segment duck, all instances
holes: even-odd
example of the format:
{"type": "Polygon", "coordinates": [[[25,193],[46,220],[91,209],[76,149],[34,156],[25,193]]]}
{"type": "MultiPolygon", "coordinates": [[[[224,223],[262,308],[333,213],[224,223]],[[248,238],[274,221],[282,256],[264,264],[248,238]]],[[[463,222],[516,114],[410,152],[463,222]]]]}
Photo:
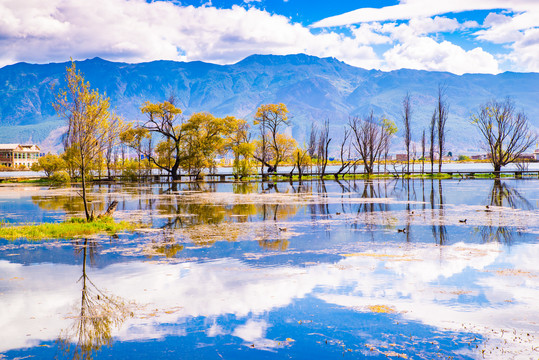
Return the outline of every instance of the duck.
{"type": "Polygon", "coordinates": [[[467,221],[467,219],[461,220],[459,218],[459,222],[462,223],[466,223],[467,221]]]}
{"type": "Polygon", "coordinates": [[[403,229],[397,229],[399,233],[406,233],[406,228],[401,228],[403,229]]]}

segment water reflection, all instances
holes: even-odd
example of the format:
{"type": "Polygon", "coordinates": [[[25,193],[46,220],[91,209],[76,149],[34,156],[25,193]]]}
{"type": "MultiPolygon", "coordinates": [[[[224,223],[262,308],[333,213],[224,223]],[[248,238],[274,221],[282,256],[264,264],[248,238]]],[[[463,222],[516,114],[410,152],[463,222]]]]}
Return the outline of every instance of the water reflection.
{"type": "Polygon", "coordinates": [[[517,190],[499,179],[495,179],[492,186],[484,211],[490,215],[488,223],[480,228],[479,233],[484,242],[498,242],[507,244],[511,244],[515,241],[515,236],[522,236],[521,228],[513,226],[500,226],[499,217],[504,215],[496,207],[502,208],[505,206],[515,209],[530,210],[534,209],[533,205],[517,190]]]}
{"type": "MultiPolygon", "coordinates": [[[[11,358],[30,356],[50,358],[47,348],[64,351],[59,358],[139,357],[176,358],[198,356],[202,358],[305,357],[331,358],[354,357],[484,358],[534,357],[537,346],[539,270],[537,266],[539,218],[532,200],[539,196],[534,182],[479,180],[467,181],[428,179],[389,179],[370,181],[306,181],[299,183],[158,184],[142,187],[98,186],[91,195],[96,204],[119,199],[118,217],[125,219],[142,218],[153,228],[137,234],[120,234],[116,240],[78,240],[73,243],[82,264],[61,252],[66,242],[0,243],[0,339],[0,352],[11,358]],[[68,312],[77,303],[76,313],[68,312]],[[125,299],[135,299],[137,307],[125,299]]],[[[28,203],[47,207],[51,197],[74,202],[66,192],[42,190],[42,195],[33,194],[28,203]]]]}
{"type": "MultiPolygon", "coordinates": [[[[516,181],[486,180],[470,180],[466,181],[429,179],[385,179],[370,181],[353,181],[349,180],[327,181],[282,182],[190,183],[157,184],[139,187],[123,187],[116,185],[104,185],[96,186],[91,196],[95,207],[102,208],[106,203],[116,199],[120,201],[118,212],[127,211],[135,212],[137,220],[163,230],[167,239],[163,243],[162,251],[169,254],[181,252],[179,241],[187,239],[198,246],[210,246],[217,241],[239,241],[246,232],[256,233],[261,247],[268,249],[288,249],[289,245],[275,245],[274,241],[283,239],[274,237],[277,230],[287,226],[281,224],[292,221],[299,224],[309,219],[322,225],[326,232],[331,230],[333,224],[341,224],[344,219],[351,229],[366,231],[372,240],[376,239],[376,233],[382,229],[399,233],[399,238],[406,242],[425,241],[429,239],[440,246],[459,240],[463,230],[469,230],[471,238],[478,238],[483,242],[495,241],[510,244],[522,229],[530,227],[523,220],[511,221],[518,211],[525,211],[533,215],[537,210],[526,195],[512,185],[516,181]],[[255,230],[245,226],[259,222],[265,224],[255,230]],[[425,226],[429,228],[430,235],[426,235],[425,226]]],[[[63,192],[59,194],[33,195],[32,201],[44,210],[63,209],[70,215],[82,210],[77,195],[63,192]]]]}
{"type": "Polygon", "coordinates": [[[130,304],[123,299],[99,289],[87,275],[87,258],[94,259],[97,245],[94,241],[83,239],[74,243],[77,253],[82,253],[82,274],[78,281],[81,285],[80,310],[73,316],[69,317],[74,320],[70,327],[62,331],[58,339],[63,358],[76,359],[91,359],[104,346],[110,346],[112,342],[112,331],[119,328],[128,318],[133,317],[130,304]]]}

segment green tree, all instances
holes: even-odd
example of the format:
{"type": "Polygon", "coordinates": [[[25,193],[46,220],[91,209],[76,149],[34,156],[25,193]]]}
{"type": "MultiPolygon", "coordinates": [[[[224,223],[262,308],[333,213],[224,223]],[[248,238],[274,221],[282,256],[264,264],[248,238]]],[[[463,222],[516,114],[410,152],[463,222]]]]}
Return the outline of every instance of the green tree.
{"type": "Polygon", "coordinates": [[[58,115],[67,121],[67,131],[64,138],[64,148],[71,153],[70,159],[79,172],[82,180],[82,189],[81,196],[83,200],[86,219],[91,221],[92,215],[88,207],[86,188],[86,177],[91,164],[97,160],[103,153],[106,147],[106,134],[109,127],[115,126],[115,117],[111,117],[109,99],[104,97],[96,90],[91,90],[89,82],[86,82],[81,72],[77,70],[74,61],[66,70],[66,88],[59,91],[53,105],[58,115]]]}
{"type": "Polygon", "coordinates": [[[49,178],[55,173],[62,170],[66,170],[66,164],[62,158],[55,154],[51,154],[49,153],[39,158],[37,163],[32,164],[32,171],[44,171],[46,176],[49,178]]]}
{"type": "Polygon", "coordinates": [[[237,122],[235,118],[230,117],[226,118],[218,118],[209,113],[203,112],[193,114],[182,126],[182,131],[184,134],[184,142],[182,146],[184,155],[181,164],[184,169],[188,169],[189,173],[194,175],[198,178],[204,168],[211,168],[215,166],[215,157],[218,155],[224,155],[227,149],[228,139],[237,126],[237,122]]]}
{"type": "Polygon", "coordinates": [[[184,136],[182,121],[179,116],[183,111],[174,105],[174,98],[172,97],[167,101],[156,103],[146,102],[141,109],[141,112],[147,116],[147,121],[140,127],[151,133],[158,135],[158,146],[161,146],[161,154],[168,152],[171,156],[171,161],[162,161],[165,159],[160,159],[149,151],[141,150],[147,158],[159,168],[169,173],[173,180],[179,180],[179,171],[181,162],[185,160],[185,155],[181,148],[184,136]],[[163,148],[167,145],[169,146],[168,151],[163,148]],[[160,143],[165,142],[165,145],[160,143]]]}
{"type": "Polygon", "coordinates": [[[268,172],[277,172],[277,167],[286,157],[285,151],[288,149],[282,148],[283,142],[278,140],[283,140],[282,136],[279,136],[281,128],[290,124],[287,116],[288,110],[282,102],[278,104],[265,104],[259,106],[255,115],[255,119],[254,124],[259,126],[260,134],[259,144],[257,153],[254,158],[261,163],[261,173],[264,174],[264,166],[268,167],[268,172]]]}
{"type": "Polygon", "coordinates": [[[254,143],[251,139],[249,131],[250,127],[246,120],[228,117],[228,121],[234,122],[234,127],[228,138],[228,147],[234,157],[233,168],[233,172],[236,178],[242,179],[243,177],[248,176],[252,173],[252,164],[251,160],[255,151],[254,143]]]}

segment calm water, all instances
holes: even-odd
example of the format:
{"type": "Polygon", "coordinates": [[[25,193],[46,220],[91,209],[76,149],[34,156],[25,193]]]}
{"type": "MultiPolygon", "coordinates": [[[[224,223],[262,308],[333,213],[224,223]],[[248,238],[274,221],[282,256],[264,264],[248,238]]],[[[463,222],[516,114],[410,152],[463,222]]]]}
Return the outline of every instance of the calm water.
{"type": "MultiPolygon", "coordinates": [[[[216,184],[103,185],[92,188],[92,205],[101,212],[112,199],[120,201],[115,218],[138,222],[145,226],[138,232],[74,240],[10,241],[0,239],[0,359],[36,358],[193,359],[330,359],[334,358],[411,359],[539,359],[539,180],[398,180],[335,182],[216,184]]],[[[8,222],[52,222],[81,213],[82,207],[76,189],[12,185],[0,187],[0,218],[8,222]]]]}

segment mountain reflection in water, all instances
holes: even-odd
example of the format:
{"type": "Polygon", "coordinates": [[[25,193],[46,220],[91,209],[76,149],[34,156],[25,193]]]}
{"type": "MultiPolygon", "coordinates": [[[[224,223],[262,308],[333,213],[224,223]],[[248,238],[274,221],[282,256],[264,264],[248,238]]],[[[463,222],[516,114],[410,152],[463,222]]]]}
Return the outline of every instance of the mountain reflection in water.
{"type": "MultiPolygon", "coordinates": [[[[39,358],[280,358],[439,358],[537,358],[539,347],[539,305],[536,300],[539,295],[539,225],[537,180],[468,180],[392,179],[385,180],[272,183],[149,184],[145,186],[105,185],[95,186],[90,198],[96,209],[113,200],[119,201],[116,217],[146,223],[151,227],[140,232],[69,241],[0,242],[0,354],[9,359],[27,356],[39,358]]],[[[80,212],[73,189],[28,188],[27,195],[12,201],[0,195],[2,217],[20,219],[23,212],[42,211],[72,216],[80,212]]]]}

